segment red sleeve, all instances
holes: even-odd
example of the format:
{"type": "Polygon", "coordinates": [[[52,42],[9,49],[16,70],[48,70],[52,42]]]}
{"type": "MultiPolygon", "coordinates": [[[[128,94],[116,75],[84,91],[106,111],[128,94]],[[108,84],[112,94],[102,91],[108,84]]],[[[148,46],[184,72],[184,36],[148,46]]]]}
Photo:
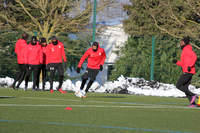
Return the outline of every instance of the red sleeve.
{"type": "Polygon", "coordinates": [[[190,67],[196,66],[195,65],[197,59],[197,56],[195,52],[193,50],[191,53],[191,62],[189,64],[190,67]]]}
{"type": "Polygon", "coordinates": [[[182,66],[182,62],[181,61],[177,61],[176,65],[181,66],[182,66]]]}
{"type": "Polygon", "coordinates": [[[64,48],[64,45],[62,45],[62,57],[65,63],[67,61],[64,48]]]}
{"type": "Polygon", "coordinates": [[[87,50],[81,58],[78,65],[78,68],[81,68],[82,65],[85,60],[89,55],[89,50],[87,50]]]}
{"type": "Polygon", "coordinates": [[[28,46],[30,45],[26,45],[24,49],[24,58],[25,64],[28,64],[28,52],[29,54],[28,50],[28,46]]]}
{"type": "Polygon", "coordinates": [[[105,61],[106,57],[106,54],[103,48],[102,60],[101,61],[101,65],[103,65],[105,61]]]}

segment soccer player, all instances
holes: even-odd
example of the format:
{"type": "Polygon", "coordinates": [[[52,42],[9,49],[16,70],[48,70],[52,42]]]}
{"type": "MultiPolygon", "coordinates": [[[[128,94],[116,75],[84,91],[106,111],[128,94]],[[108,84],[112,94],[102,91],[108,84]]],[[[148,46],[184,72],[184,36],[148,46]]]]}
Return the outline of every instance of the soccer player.
{"type": "Polygon", "coordinates": [[[46,78],[47,70],[46,69],[47,61],[47,57],[46,53],[47,43],[46,38],[41,38],[40,40],[40,44],[42,52],[43,61],[40,66],[39,69],[38,75],[37,79],[38,77],[37,83],[38,89],[39,87],[39,82],[40,74],[42,71],[42,90],[44,91],[45,90],[46,78]]]}
{"type": "Polygon", "coordinates": [[[24,78],[26,73],[26,68],[25,59],[24,55],[25,57],[25,50],[27,46],[27,44],[28,34],[22,34],[22,38],[17,41],[15,47],[15,53],[17,54],[17,58],[19,69],[18,73],[17,73],[14,81],[12,85],[13,90],[14,89],[19,88],[19,87],[22,82],[24,78]],[[16,84],[17,80],[18,82],[17,87],[16,84]]]}
{"type": "Polygon", "coordinates": [[[192,46],[190,44],[190,38],[188,37],[184,37],[180,42],[180,46],[182,50],[181,57],[180,61],[174,60],[172,61],[177,65],[182,67],[183,74],[180,77],[176,85],[176,87],[180,90],[184,92],[190,103],[189,107],[195,107],[196,105],[195,100],[197,96],[188,89],[189,84],[191,83],[192,77],[196,72],[195,71],[195,64],[197,60],[197,58],[196,53],[192,50],[192,46]]]}
{"type": "Polygon", "coordinates": [[[35,91],[36,89],[37,81],[39,80],[38,77],[38,73],[40,65],[43,61],[42,52],[41,46],[40,46],[36,36],[33,36],[30,43],[27,47],[26,49],[25,60],[26,64],[28,64],[28,70],[26,74],[25,81],[25,90],[27,90],[29,78],[32,72],[33,72],[33,83],[32,90],[35,91]]]}
{"type": "MultiPolygon", "coordinates": [[[[80,60],[80,61],[77,68],[77,73],[80,73],[80,70],[82,65],[86,58],[88,62],[86,71],[82,77],[82,83],[80,88],[80,92],[77,93],[79,93],[81,92],[83,98],[85,98],[87,93],[89,89],[92,85],[95,80],[98,73],[103,70],[103,68],[104,62],[106,58],[106,54],[103,48],[100,48],[98,42],[93,42],[92,47],[87,50],[84,54],[80,60]],[[85,91],[83,90],[87,80],[88,80],[89,77],[90,79],[89,83],[88,83],[85,91]]],[[[76,93],[75,94],[76,96],[76,93]]]]}
{"type": "Polygon", "coordinates": [[[64,49],[64,47],[63,43],[58,40],[54,35],[52,38],[51,36],[51,42],[52,43],[48,44],[47,49],[47,54],[46,52],[47,58],[48,68],[50,71],[50,92],[53,93],[53,81],[55,74],[56,70],[58,71],[59,81],[59,85],[57,89],[58,91],[62,93],[66,93],[66,91],[63,91],[62,88],[63,81],[64,75],[63,61],[64,61],[64,65],[66,68],[66,61],[67,61],[64,49]]]}

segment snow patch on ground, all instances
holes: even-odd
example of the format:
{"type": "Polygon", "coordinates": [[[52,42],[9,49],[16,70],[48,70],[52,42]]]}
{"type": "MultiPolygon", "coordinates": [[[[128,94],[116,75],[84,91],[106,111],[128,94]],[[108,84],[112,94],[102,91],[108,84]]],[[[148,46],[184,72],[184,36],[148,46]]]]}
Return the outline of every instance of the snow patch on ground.
{"type": "MultiPolygon", "coordinates": [[[[101,85],[97,82],[94,82],[89,91],[91,92],[106,93],[126,94],[144,95],[149,96],[155,96],[174,97],[185,97],[185,94],[176,88],[175,85],[171,84],[166,84],[153,81],[149,81],[145,80],[142,78],[131,78],[129,77],[127,78],[123,76],[121,76],[115,81],[111,82],[107,82],[103,85],[101,85]]],[[[76,92],[77,91],[78,91],[81,85],[81,81],[72,82],[71,80],[65,80],[63,83],[63,90],[67,90],[76,92]]],[[[0,86],[3,87],[10,87],[12,84],[14,80],[14,79],[7,77],[3,78],[0,78],[0,86]]],[[[200,95],[200,88],[197,88],[191,85],[190,84],[189,88],[191,91],[199,95],[200,95]]],[[[54,89],[55,91],[59,83],[58,82],[54,82],[54,89]]],[[[25,87],[25,83],[24,80],[20,86],[20,88],[24,88],[25,87]]],[[[49,82],[47,82],[46,85],[46,90],[48,90],[50,86],[49,82]]],[[[31,88],[32,86],[32,82],[29,82],[28,88],[31,88]]],[[[42,84],[40,82],[40,88],[42,88],[42,84]]]]}

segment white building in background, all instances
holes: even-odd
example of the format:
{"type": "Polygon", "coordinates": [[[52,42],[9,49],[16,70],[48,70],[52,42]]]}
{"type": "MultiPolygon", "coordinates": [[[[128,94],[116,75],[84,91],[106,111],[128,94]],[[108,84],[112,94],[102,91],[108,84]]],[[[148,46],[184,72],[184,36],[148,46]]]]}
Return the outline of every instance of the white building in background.
{"type": "Polygon", "coordinates": [[[101,31],[99,35],[98,35],[96,40],[99,42],[101,47],[104,48],[107,56],[104,67],[104,70],[98,74],[97,79],[98,82],[101,83],[105,83],[107,81],[110,67],[109,66],[114,64],[117,59],[120,56],[116,54],[116,51],[120,50],[120,46],[121,48],[127,40],[128,39],[128,35],[124,32],[123,26],[122,24],[118,24],[120,25],[108,26],[101,31]]]}
{"type": "MultiPolygon", "coordinates": [[[[104,48],[107,55],[107,59],[106,59],[103,72],[100,72],[97,77],[97,81],[102,84],[104,84],[108,79],[110,73],[111,65],[113,65],[118,57],[118,56],[115,52],[119,50],[121,46],[123,46],[127,39],[128,39],[128,35],[126,34],[125,33],[123,27],[123,20],[128,18],[127,13],[124,11],[123,6],[126,5],[131,4],[129,0],[115,0],[111,5],[107,7],[102,11],[97,12],[97,25],[105,25],[101,31],[97,33],[96,39],[100,44],[101,47],[104,48]]],[[[100,4],[100,0],[98,2],[98,4],[100,4]]]]}

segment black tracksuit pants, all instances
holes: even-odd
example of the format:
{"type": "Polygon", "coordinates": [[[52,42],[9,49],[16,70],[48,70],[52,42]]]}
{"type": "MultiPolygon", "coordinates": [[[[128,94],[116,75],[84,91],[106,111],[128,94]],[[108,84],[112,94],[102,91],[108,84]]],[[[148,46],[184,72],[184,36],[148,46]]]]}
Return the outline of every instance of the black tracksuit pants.
{"type": "Polygon", "coordinates": [[[39,84],[40,74],[42,71],[42,89],[44,90],[45,89],[46,79],[47,69],[46,71],[46,66],[47,65],[44,64],[40,65],[38,72],[37,83],[36,85],[39,90],[39,84]]]}
{"type": "Polygon", "coordinates": [[[55,75],[56,70],[58,72],[59,80],[59,85],[57,89],[60,89],[62,87],[64,75],[64,69],[62,63],[49,63],[51,64],[47,64],[49,65],[50,77],[50,90],[53,89],[53,82],[55,75]]]}
{"type": "Polygon", "coordinates": [[[24,64],[18,64],[19,66],[19,70],[16,75],[15,79],[13,83],[13,86],[15,86],[17,81],[18,81],[18,83],[16,87],[19,88],[20,85],[24,79],[27,69],[26,70],[26,65],[24,64]]]}
{"type": "Polygon", "coordinates": [[[192,97],[192,96],[196,95],[195,94],[191,92],[188,88],[188,87],[191,82],[193,74],[189,73],[185,73],[181,75],[176,85],[176,87],[180,90],[184,92],[189,101],[191,101],[192,97]]]}
{"type": "Polygon", "coordinates": [[[28,86],[28,82],[32,72],[33,72],[33,85],[32,90],[35,90],[36,88],[37,81],[39,80],[38,77],[38,73],[40,65],[28,65],[28,70],[26,74],[25,81],[25,88],[26,90],[28,86]]]}
{"type": "Polygon", "coordinates": [[[92,85],[95,80],[97,75],[98,75],[99,71],[100,70],[96,69],[87,68],[86,71],[82,77],[82,83],[80,89],[81,90],[83,90],[87,80],[88,80],[89,77],[90,79],[90,80],[87,85],[85,92],[87,93],[89,89],[92,85]]]}

